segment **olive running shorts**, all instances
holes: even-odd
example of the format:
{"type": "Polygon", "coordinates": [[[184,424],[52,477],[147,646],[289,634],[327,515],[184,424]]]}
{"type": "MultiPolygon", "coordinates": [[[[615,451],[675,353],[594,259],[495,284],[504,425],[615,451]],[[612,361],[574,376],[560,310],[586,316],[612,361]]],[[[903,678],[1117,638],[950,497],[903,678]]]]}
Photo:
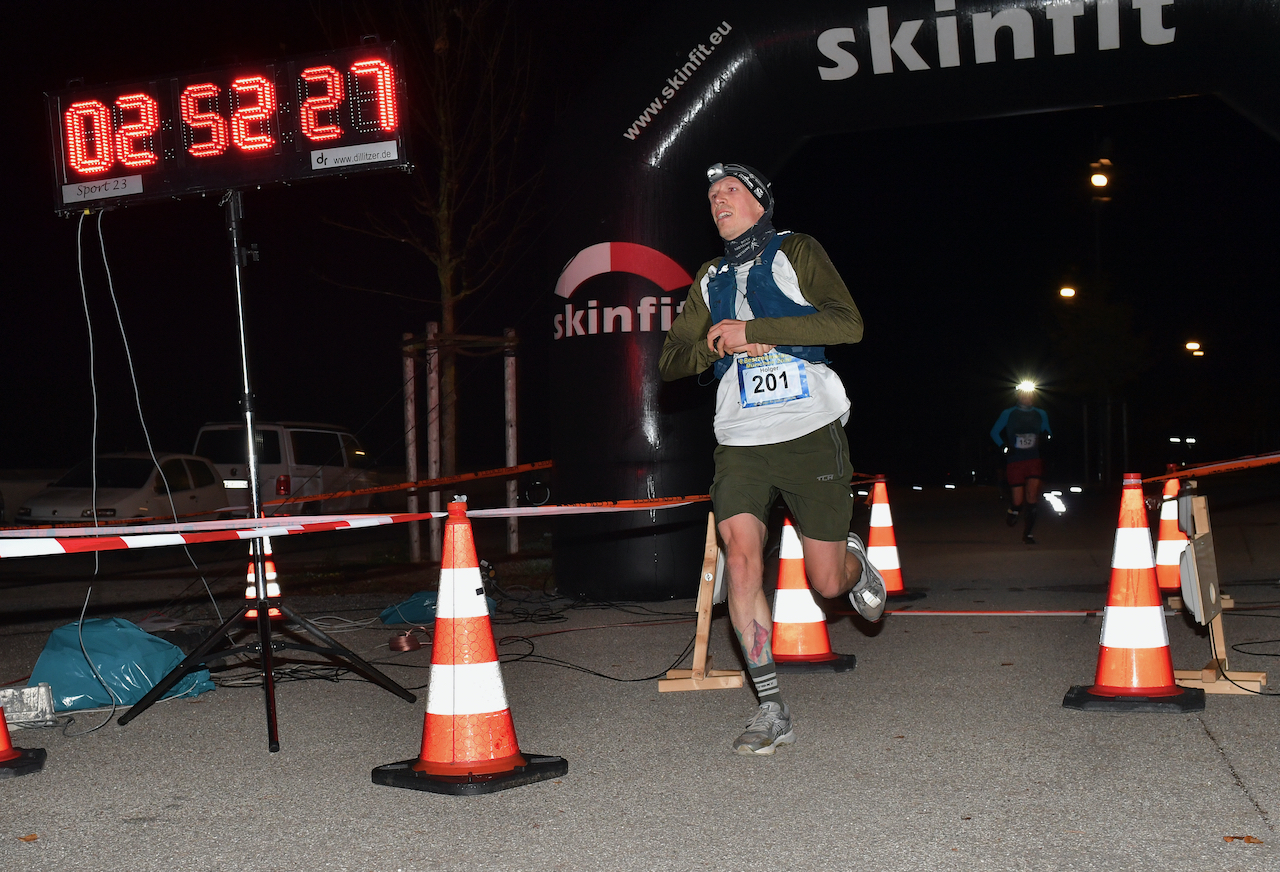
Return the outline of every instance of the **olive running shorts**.
{"type": "Polygon", "coordinates": [[[846,541],[854,502],[850,485],[852,472],[846,433],[838,419],[804,436],[786,442],[756,446],[718,446],[715,451],[715,475],[710,491],[717,523],[741,513],[752,514],[767,525],[769,511],[780,494],[790,510],[794,524],[802,535],[821,541],[846,541]]]}

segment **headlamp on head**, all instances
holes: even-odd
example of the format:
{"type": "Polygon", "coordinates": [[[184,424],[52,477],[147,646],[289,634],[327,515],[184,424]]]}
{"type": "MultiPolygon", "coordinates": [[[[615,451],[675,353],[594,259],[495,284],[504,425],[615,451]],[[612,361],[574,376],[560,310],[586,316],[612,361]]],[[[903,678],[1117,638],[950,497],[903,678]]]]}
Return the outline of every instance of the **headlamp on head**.
{"type": "Polygon", "coordinates": [[[768,180],[756,170],[748,166],[734,163],[717,163],[709,167],[706,172],[709,187],[722,179],[731,176],[737,178],[745,184],[748,190],[767,212],[771,212],[773,207],[773,197],[768,180]]]}

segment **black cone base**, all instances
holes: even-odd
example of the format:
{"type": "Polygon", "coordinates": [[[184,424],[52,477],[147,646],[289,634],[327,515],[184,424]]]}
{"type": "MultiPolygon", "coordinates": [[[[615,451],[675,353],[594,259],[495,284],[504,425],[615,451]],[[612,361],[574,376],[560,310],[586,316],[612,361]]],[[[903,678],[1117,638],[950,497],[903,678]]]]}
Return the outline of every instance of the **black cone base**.
{"type": "Polygon", "coordinates": [[[564,758],[529,754],[521,751],[529,764],[506,772],[481,775],[444,776],[421,773],[412,768],[417,758],[376,767],[372,772],[372,782],[381,785],[426,791],[441,794],[466,796],[486,794],[562,776],[567,773],[568,763],[564,758]]]}
{"type": "Polygon", "coordinates": [[[16,747],[12,750],[20,752],[19,756],[7,761],[0,762],[0,780],[31,774],[42,770],[46,761],[47,753],[45,749],[41,748],[25,749],[16,747]]]}
{"type": "Polygon", "coordinates": [[[854,669],[856,664],[856,656],[852,654],[835,654],[833,659],[812,661],[804,660],[775,660],[776,671],[780,674],[812,673],[819,672],[844,672],[854,669]]]}
{"type": "Polygon", "coordinates": [[[1063,699],[1063,707],[1084,711],[1119,712],[1182,713],[1203,711],[1205,707],[1205,692],[1199,688],[1183,688],[1180,694],[1173,696],[1150,697],[1138,696],[1102,696],[1090,692],[1090,688],[1085,686],[1072,686],[1063,699]]]}

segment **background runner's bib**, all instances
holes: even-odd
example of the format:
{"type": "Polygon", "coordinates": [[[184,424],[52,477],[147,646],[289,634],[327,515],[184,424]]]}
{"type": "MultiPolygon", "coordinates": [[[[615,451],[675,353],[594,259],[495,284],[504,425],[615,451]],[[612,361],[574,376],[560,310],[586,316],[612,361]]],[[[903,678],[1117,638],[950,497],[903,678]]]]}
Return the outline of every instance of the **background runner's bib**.
{"type": "Polygon", "coordinates": [[[741,405],[745,408],[781,403],[810,396],[804,361],[787,354],[772,351],[757,357],[742,357],[737,362],[737,366],[741,405]]]}
{"type": "Polygon", "coordinates": [[[1030,433],[1020,433],[1015,435],[1015,448],[1020,449],[1032,449],[1036,447],[1038,434],[1030,433]]]}

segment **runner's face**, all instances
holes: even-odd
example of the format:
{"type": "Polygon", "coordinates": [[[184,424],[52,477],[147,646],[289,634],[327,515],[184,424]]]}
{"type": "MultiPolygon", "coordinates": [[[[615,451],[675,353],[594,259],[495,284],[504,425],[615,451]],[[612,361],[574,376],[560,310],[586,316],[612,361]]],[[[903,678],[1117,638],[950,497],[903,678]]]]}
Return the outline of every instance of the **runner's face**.
{"type": "Polygon", "coordinates": [[[712,215],[720,236],[726,240],[733,240],[754,226],[764,214],[764,209],[741,180],[733,176],[726,176],[713,184],[709,190],[708,194],[712,215]]]}

